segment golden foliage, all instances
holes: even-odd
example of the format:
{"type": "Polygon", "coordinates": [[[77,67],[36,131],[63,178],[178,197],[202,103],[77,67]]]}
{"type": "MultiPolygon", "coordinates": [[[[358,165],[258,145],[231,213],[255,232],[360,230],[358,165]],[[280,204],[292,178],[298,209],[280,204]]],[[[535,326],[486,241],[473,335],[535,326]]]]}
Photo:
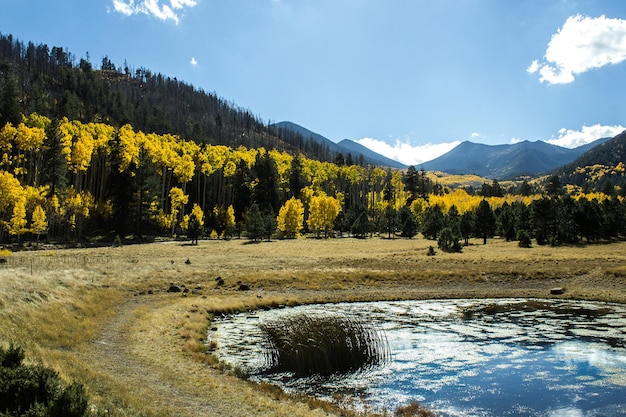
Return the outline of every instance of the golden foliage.
{"type": "Polygon", "coordinates": [[[301,201],[293,197],[286,201],[284,205],[280,208],[278,217],[277,218],[277,228],[285,237],[292,238],[297,237],[303,228],[304,216],[304,207],[301,201]]]}

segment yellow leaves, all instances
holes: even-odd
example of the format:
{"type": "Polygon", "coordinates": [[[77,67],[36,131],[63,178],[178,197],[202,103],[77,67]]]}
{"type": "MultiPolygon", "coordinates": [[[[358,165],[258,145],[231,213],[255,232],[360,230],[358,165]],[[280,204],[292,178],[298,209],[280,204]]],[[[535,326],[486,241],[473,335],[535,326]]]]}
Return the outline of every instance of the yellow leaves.
{"type": "Polygon", "coordinates": [[[14,205],[17,200],[23,196],[24,190],[20,183],[11,173],[0,170],[0,216],[14,205]]]}
{"type": "Polygon", "coordinates": [[[32,151],[39,150],[43,144],[45,137],[46,137],[44,129],[37,127],[32,128],[27,126],[23,123],[19,123],[16,134],[15,139],[16,148],[22,151],[32,151]]]}
{"type": "Polygon", "coordinates": [[[193,177],[195,172],[195,164],[191,155],[187,154],[183,154],[181,158],[175,158],[173,162],[174,162],[173,172],[178,181],[182,183],[186,183],[190,181],[193,177]]]}
{"type": "Polygon", "coordinates": [[[6,151],[11,151],[12,147],[12,143],[13,143],[17,134],[17,129],[9,121],[0,130],[0,149],[6,151]]]}
{"type": "Polygon", "coordinates": [[[194,204],[192,209],[191,216],[195,217],[200,225],[200,226],[204,226],[204,214],[201,208],[201,207],[196,204],[194,204]]]}
{"type": "Polygon", "coordinates": [[[309,212],[308,225],[314,230],[326,232],[331,229],[340,210],[340,205],[338,200],[332,197],[324,195],[321,195],[312,197],[309,207],[309,212]]]}
{"type": "Polygon", "coordinates": [[[14,235],[19,235],[23,234],[29,230],[26,227],[27,223],[26,216],[26,201],[25,197],[20,197],[15,203],[13,209],[12,216],[9,222],[7,227],[9,234],[14,235]]]}
{"type": "Polygon", "coordinates": [[[169,195],[171,203],[171,211],[177,211],[185,204],[187,204],[189,196],[184,194],[183,189],[176,187],[171,188],[169,195]]]}
{"type": "Polygon", "coordinates": [[[226,226],[234,226],[235,224],[235,214],[234,209],[232,205],[231,205],[227,208],[226,215],[226,226]]]}
{"type": "Polygon", "coordinates": [[[137,136],[132,127],[128,124],[126,124],[120,128],[118,132],[119,148],[119,155],[120,159],[119,172],[125,172],[131,164],[139,165],[139,157],[141,144],[137,140],[137,136]]]}
{"type": "Polygon", "coordinates": [[[277,218],[277,228],[286,238],[296,238],[300,233],[303,228],[304,216],[304,207],[301,201],[292,197],[290,200],[286,201],[284,205],[280,208],[278,217],[277,218]]]}
{"type": "Polygon", "coordinates": [[[30,228],[33,233],[39,234],[45,231],[48,227],[48,223],[46,218],[46,214],[41,205],[37,205],[33,211],[31,221],[31,228],[30,228]]]}

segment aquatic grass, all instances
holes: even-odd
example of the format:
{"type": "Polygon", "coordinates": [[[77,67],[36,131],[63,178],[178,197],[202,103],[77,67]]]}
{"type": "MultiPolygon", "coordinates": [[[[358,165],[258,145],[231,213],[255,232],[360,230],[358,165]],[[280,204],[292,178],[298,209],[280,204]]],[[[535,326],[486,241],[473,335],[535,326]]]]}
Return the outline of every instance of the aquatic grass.
{"type": "Polygon", "coordinates": [[[373,325],[362,320],[335,315],[319,314],[310,315],[299,314],[259,325],[267,341],[263,356],[264,368],[271,371],[292,372],[298,376],[327,375],[365,370],[369,368],[387,363],[390,358],[390,349],[384,334],[373,325]]]}

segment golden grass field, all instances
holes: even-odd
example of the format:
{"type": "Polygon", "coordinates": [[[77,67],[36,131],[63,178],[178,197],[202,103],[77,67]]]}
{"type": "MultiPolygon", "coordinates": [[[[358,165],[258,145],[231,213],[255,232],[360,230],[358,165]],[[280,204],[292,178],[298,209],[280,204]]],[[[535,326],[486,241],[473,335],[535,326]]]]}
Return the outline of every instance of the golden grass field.
{"type": "Polygon", "coordinates": [[[587,246],[519,248],[515,242],[492,240],[486,246],[475,240],[459,254],[448,254],[438,251],[436,256],[426,256],[428,247],[437,243],[421,239],[371,239],[299,239],[251,244],[244,240],[202,241],[196,247],[180,241],[103,248],[26,251],[13,254],[6,264],[0,265],[0,344],[22,344],[30,361],[40,361],[58,371],[63,378],[83,382],[93,402],[92,408],[117,416],[317,416],[342,414],[330,404],[299,398],[291,398],[270,387],[261,387],[240,379],[220,367],[207,349],[206,334],[212,314],[303,303],[368,300],[509,297],[551,297],[550,288],[561,287],[566,291],[557,297],[626,303],[626,242],[587,246]],[[171,283],[191,289],[188,294],[166,292],[171,283]],[[240,282],[251,286],[251,291],[239,291],[240,282]],[[217,277],[223,278],[224,286],[217,286],[217,277]]]}

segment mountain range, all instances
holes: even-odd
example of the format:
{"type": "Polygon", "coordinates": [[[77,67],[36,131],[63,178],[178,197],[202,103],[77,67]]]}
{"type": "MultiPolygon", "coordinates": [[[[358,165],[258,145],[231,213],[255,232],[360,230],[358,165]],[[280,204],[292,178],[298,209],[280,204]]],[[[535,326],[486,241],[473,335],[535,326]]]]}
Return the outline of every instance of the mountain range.
{"type": "MultiPolygon", "coordinates": [[[[592,149],[597,149],[612,138],[603,138],[573,149],[561,147],[541,141],[523,141],[513,144],[489,145],[465,141],[447,153],[435,159],[418,166],[428,171],[439,171],[451,174],[473,174],[483,177],[501,180],[513,179],[524,176],[535,176],[548,173],[573,163],[592,149]]],[[[354,141],[346,139],[336,143],[321,135],[291,122],[280,122],[272,126],[281,131],[290,131],[302,136],[303,139],[326,147],[334,154],[350,155],[356,160],[361,154],[365,164],[402,169],[407,167],[399,162],[383,156],[354,141]]],[[[601,161],[593,157],[599,152],[595,152],[588,158],[579,160],[582,164],[591,161],[591,165],[601,161]]],[[[626,133],[621,135],[626,138],[626,133]]]]}
{"type": "Polygon", "coordinates": [[[451,174],[474,174],[485,177],[501,180],[511,179],[523,176],[534,176],[552,171],[571,162],[591,149],[605,142],[611,138],[603,138],[585,145],[571,149],[554,145],[541,141],[523,141],[515,144],[487,145],[465,141],[447,153],[435,159],[420,165],[426,170],[442,171],[451,174]]]}
{"type": "Polygon", "coordinates": [[[345,159],[350,155],[356,164],[360,160],[361,162],[368,165],[405,169],[407,166],[399,162],[379,154],[360,144],[349,139],[345,139],[337,143],[319,134],[309,130],[295,123],[287,121],[272,124],[270,127],[281,133],[278,134],[279,138],[285,136],[285,131],[289,131],[301,136],[304,141],[314,142],[328,148],[331,153],[335,155],[342,155],[345,159]]]}

